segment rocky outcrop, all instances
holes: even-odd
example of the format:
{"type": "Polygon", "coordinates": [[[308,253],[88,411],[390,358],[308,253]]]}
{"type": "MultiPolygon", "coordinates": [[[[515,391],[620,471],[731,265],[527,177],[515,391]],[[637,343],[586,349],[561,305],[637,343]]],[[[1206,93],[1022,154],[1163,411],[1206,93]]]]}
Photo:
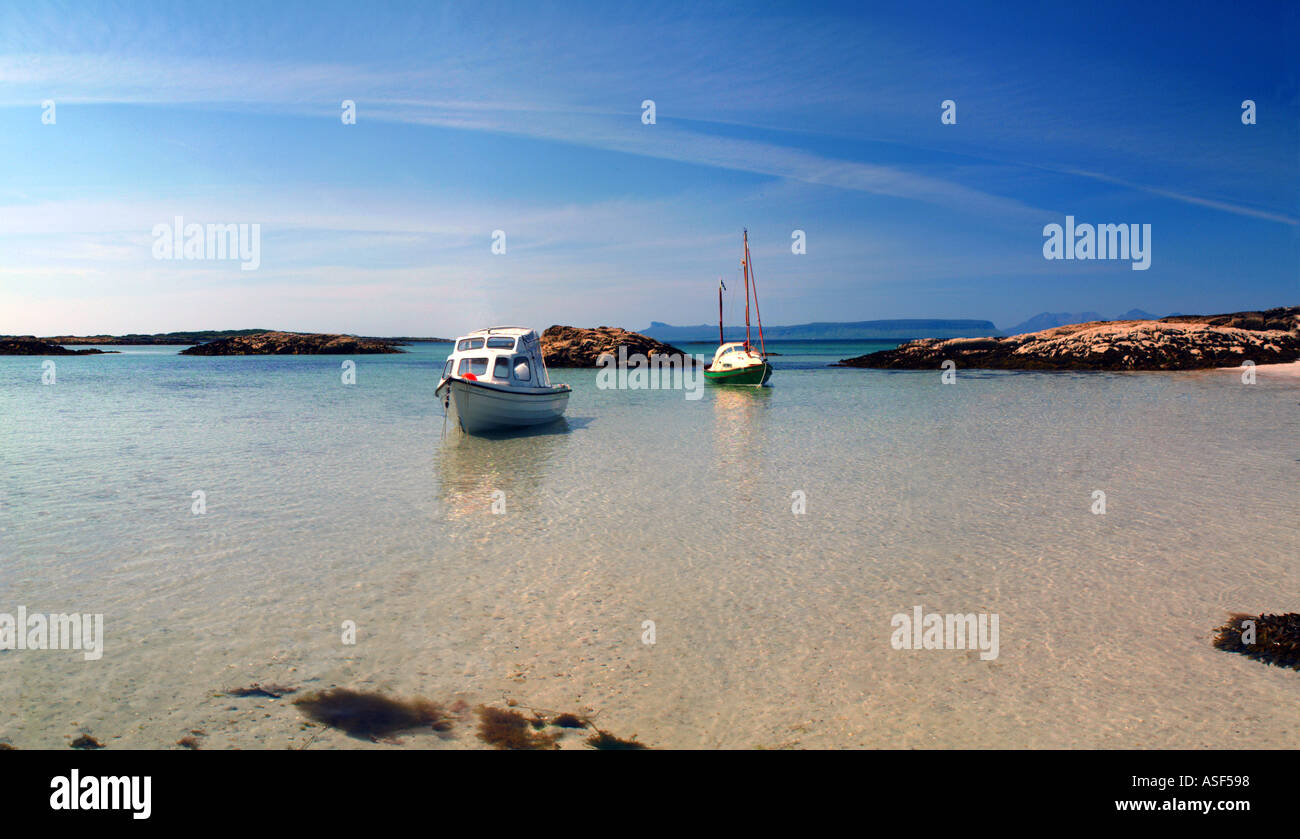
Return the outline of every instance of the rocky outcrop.
{"type": "Polygon", "coordinates": [[[106,350],[92,349],[71,350],[59,345],[31,336],[11,336],[9,337],[0,337],[0,355],[20,355],[53,356],[105,354],[106,350]]]}
{"type": "MultiPolygon", "coordinates": [[[[60,336],[45,337],[41,340],[63,345],[172,345],[189,346],[211,342],[219,339],[257,335],[276,331],[263,328],[237,330],[172,332],[147,334],[131,333],[122,335],[60,336]]],[[[418,342],[448,343],[453,339],[433,337],[401,337],[371,338],[360,336],[364,339],[384,342],[397,346],[418,342]]]]}
{"type": "Polygon", "coordinates": [[[273,331],[263,328],[236,330],[158,333],[148,334],[133,333],[122,335],[99,335],[79,336],[69,335],[45,337],[45,341],[65,345],[175,345],[188,346],[207,342],[222,338],[250,335],[273,331]]]}
{"type": "Polygon", "coordinates": [[[600,356],[608,353],[618,360],[620,346],[626,348],[625,358],[630,358],[637,353],[644,356],[659,355],[674,356],[685,360],[682,364],[692,366],[697,363],[690,355],[675,347],[640,334],[623,329],[603,326],[593,329],[554,325],[545,330],[541,336],[541,347],[547,367],[577,367],[590,368],[597,367],[600,356]]]}
{"type": "Polygon", "coordinates": [[[836,366],[905,369],[938,369],[944,360],[952,360],[959,368],[1037,370],[1183,370],[1237,366],[1247,360],[1258,364],[1300,361],[1300,306],[1250,312],[1208,316],[1172,316],[1160,320],[1104,321],[1065,326],[1003,338],[926,339],[907,343],[899,347],[844,360],[836,366]]]}
{"type": "Polygon", "coordinates": [[[403,352],[387,340],[360,338],[355,336],[334,334],[313,334],[278,332],[266,332],[256,334],[218,339],[183,350],[180,354],[210,356],[290,354],[324,354],[341,355],[391,353],[403,352]]]}

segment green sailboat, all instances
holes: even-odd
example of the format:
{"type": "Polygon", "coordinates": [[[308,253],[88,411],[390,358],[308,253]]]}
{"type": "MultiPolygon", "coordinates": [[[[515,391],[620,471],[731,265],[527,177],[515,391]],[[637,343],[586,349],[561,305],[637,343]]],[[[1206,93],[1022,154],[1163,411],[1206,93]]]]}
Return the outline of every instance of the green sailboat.
{"type": "Polygon", "coordinates": [[[724,342],[722,292],[724,287],[720,281],[718,290],[719,310],[719,345],[711,364],[704,371],[706,380],[716,384],[762,386],[771,378],[772,368],[767,361],[756,287],[753,276],[746,228],[744,235],[742,262],[746,297],[745,312],[746,338],[744,342],[724,342]],[[749,308],[751,288],[758,322],[759,346],[757,350],[752,346],[749,308]]]}

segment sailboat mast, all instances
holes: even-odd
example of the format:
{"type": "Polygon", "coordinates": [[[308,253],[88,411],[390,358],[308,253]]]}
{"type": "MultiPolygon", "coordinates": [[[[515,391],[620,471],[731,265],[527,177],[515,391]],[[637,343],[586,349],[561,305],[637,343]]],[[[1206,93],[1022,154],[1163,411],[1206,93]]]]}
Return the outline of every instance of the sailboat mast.
{"type": "Polygon", "coordinates": [[[746,350],[749,350],[751,337],[750,330],[749,301],[749,252],[747,240],[747,227],[744,231],[744,247],[742,261],[742,266],[744,270],[744,278],[746,299],[745,306],[746,339],[745,346],[746,350]]]}
{"type": "Polygon", "coordinates": [[[722,291],[723,289],[721,276],[719,279],[718,296],[719,324],[719,345],[724,344],[723,333],[723,304],[722,291]]]}

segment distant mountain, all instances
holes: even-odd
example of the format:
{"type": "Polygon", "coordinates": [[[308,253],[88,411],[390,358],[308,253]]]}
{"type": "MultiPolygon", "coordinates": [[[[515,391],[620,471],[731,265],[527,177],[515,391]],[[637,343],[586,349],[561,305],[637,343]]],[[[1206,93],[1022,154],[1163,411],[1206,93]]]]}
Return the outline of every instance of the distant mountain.
{"type": "MultiPolygon", "coordinates": [[[[993,322],[984,320],[914,319],[897,319],[853,322],[820,322],[786,326],[764,326],[764,337],[774,340],[901,340],[919,338],[942,338],[995,336],[1000,334],[993,322]]],[[[660,322],[652,322],[648,328],[638,330],[641,334],[667,343],[717,340],[718,332],[716,325],[675,326],[660,322]]],[[[726,340],[744,340],[744,326],[728,326],[724,333],[726,340]]]]}
{"type": "Polygon", "coordinates": [[[1118,320],[1151,320],[1158,319],[1160,316],[1152,314],[1140,309],[1134,308],[1116,318],[1118,320]]]}
{"type": "Polygon", "coordinates": [[[1007,335],[1015,335],[1035,332],[1060,326],[1103,320],[1104,318],[1098,312],[1066,313],[1057,313],[1043,312],[1005,331],[1007,335]]]}
{"type": "Polygon", "coordinates": [[[1113,318],[1105,318],[1099,312],[1061,313],[1043,312],[1005,331],[1006,335],[1011,336],[1029,333],[1062,326],[1105,320],[1156,320],[1162,317],[1178,316],[1178,312],[1163,316],[1154,314],[1135,308],[1113,318]]]}

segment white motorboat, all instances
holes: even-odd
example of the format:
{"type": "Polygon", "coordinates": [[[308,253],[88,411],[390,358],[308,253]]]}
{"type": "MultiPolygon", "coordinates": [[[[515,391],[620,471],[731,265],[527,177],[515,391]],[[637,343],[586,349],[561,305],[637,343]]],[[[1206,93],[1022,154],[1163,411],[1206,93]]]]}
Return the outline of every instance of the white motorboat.
{"type": "Polygon", "coordinates": [[[448,419],[467,433],[488,432],[550,423],[563,417],[571,391],[567,384],[552,385],[542,355],[539,338],[534,330],[521,327],[494,327],[475,331],[456,340],[454,351],[448,358],[435,392],[448,419]]]}

